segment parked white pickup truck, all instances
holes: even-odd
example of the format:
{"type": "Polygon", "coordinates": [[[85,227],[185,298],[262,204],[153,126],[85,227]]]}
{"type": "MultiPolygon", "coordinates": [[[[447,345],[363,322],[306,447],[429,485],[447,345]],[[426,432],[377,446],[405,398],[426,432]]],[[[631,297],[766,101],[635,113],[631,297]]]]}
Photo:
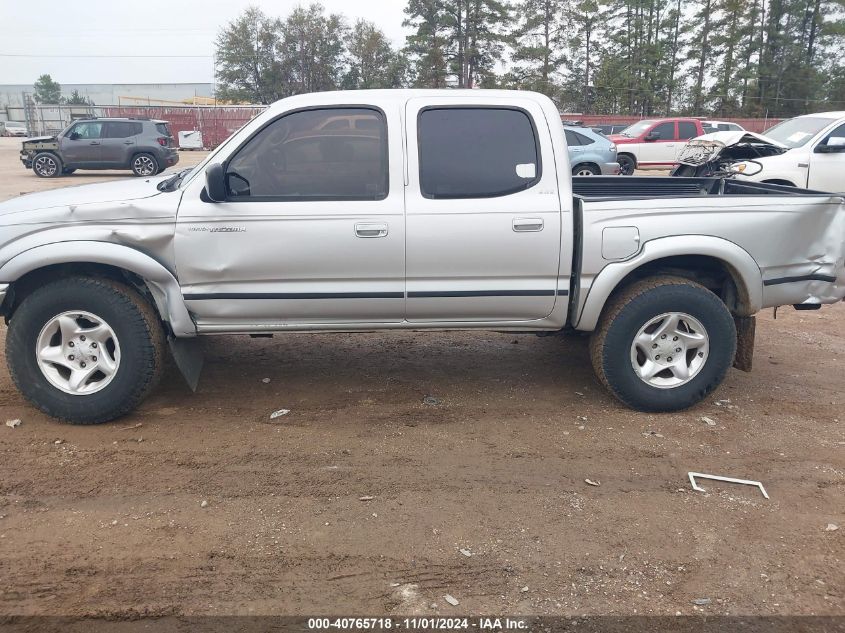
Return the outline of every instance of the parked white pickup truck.
{"type": "Polygon", "coordinates": [[[554,104],[543,95],[520,91],[414,91],[396,90],[308,94],[281,100],[241,129],[197,167],[176,174],[33,193],[0,204],[0,310],[8,322],[6,357],[14,383],[33,404],[54,417],[76,423],[101,423],[131,411],[154,386],[162,368],[166,339],[189,383],[196,387],[201,363],[196,336],[211,334],[267,335],[277,332],[470,329],[530,332],[591,332],[591,358],[598,377],[619,400],[639,410],[672,411],[697,403],[721,383],[732,364],[750,370],[756,311],[789,303],[809,310],[845,297],[845,207],[841,196],[778,186],[710,178],[572,178],[563,127],[554,104]]]}

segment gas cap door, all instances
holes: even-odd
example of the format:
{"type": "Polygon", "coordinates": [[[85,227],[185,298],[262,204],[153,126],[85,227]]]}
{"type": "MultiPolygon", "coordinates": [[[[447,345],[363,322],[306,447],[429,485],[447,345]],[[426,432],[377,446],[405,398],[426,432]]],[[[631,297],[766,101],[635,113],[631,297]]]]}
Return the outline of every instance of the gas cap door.
{"type": "Polygon", "coordinates": [[[606,260],[619,260],[627,258],[635,254],[640,249],[640,238],[638,228],[630,226],[623,226],[621,227],[607,227],[603,229],[602,238],[602,257],[606,260]]]}

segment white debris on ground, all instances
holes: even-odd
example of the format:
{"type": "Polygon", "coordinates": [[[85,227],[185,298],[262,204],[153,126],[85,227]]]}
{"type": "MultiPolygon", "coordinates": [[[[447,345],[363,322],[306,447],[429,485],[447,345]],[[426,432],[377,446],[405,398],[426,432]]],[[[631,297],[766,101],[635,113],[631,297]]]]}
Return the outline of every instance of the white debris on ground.
{"type": "Polygon", "coordinates": [[[280,417],[288,415],[291,411],[288,409],[280,409],[275,411],[270,414],[270,419],[276,419],[280,417]]]}
{"type": "Polygon", "coordinates": [[[12,419],[5,422],[6,426],[11,428],[15,428],[21,425],[22,421],[19,419],[12,419]]]}

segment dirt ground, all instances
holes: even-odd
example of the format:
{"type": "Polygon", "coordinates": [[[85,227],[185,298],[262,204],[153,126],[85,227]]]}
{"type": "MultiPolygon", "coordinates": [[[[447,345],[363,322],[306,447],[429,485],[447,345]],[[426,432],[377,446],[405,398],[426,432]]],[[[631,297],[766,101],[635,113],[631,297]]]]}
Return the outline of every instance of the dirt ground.
{"type": "MultiPolygon", "coordinates": [[[[683,414],[651,415],[629,411],[606,394],[591,373],[585,339],[484,333],[285,334],[271,340],[224,336],[206,339],[207,362],[197,394],[189,391],[174,368],[136,413],[97,428],[59,424],[29,406],[14,388],[4,365],[0,371],[0,420],[21,418],[19,428],[0,427],[0,613],[132,618],[142,615],[252,614],[721,614],[768,615],[821,614],[845,616],[842,579],[845,568],[845,387],[840,364],[845,360],[844,305],[817,312],[771,311],[760,316],[754,372],[732,371],[715,396],[683,414]],[[762,480],[771,499],[751,487],[704,482],[706,493],[691,490],[688,470],[762,480]],[[270,422],[270,412],[284,408],[291,413],[270,422]],[[458,607],[445,602],[445,593],[459,599],[458,607]]],[[[40,180],[17,163],[17,141],[0,138],[0,200],[28,191],[117,177],[81,174],[56,180],[40,180]]],[[[202,154],[182,153],[182,166],[202,154]]]]}

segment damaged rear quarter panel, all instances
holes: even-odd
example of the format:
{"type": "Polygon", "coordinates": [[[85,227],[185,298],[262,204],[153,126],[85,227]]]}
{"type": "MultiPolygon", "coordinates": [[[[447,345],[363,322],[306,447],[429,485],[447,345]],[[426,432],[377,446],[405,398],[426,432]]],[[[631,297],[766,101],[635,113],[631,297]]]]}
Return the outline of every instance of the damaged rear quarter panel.
{"type": "MultiPolygon", "coordinates": [[[[606,227],[636,226],[640,232],[641,250],[627,260],[634,260],[642,254],[642,246],[652,240],[669,239],[673,236],[711,236],[729,241],[750,254],[759,268],[760,278],[754,282],[762,285],[762,307],[812,302],[829,303],[841,300],[845,293],[845,198],[830,194],[793,196],[762,195],[750,196],[708,196],[684,198],[612,200],[584,200],[584,217],[582,286],[588,286],[611,262],[603,259],[601,252],[602,234],[606,227]]],[[[582,308],[587,299],[582,291],[582,308]]]]}

